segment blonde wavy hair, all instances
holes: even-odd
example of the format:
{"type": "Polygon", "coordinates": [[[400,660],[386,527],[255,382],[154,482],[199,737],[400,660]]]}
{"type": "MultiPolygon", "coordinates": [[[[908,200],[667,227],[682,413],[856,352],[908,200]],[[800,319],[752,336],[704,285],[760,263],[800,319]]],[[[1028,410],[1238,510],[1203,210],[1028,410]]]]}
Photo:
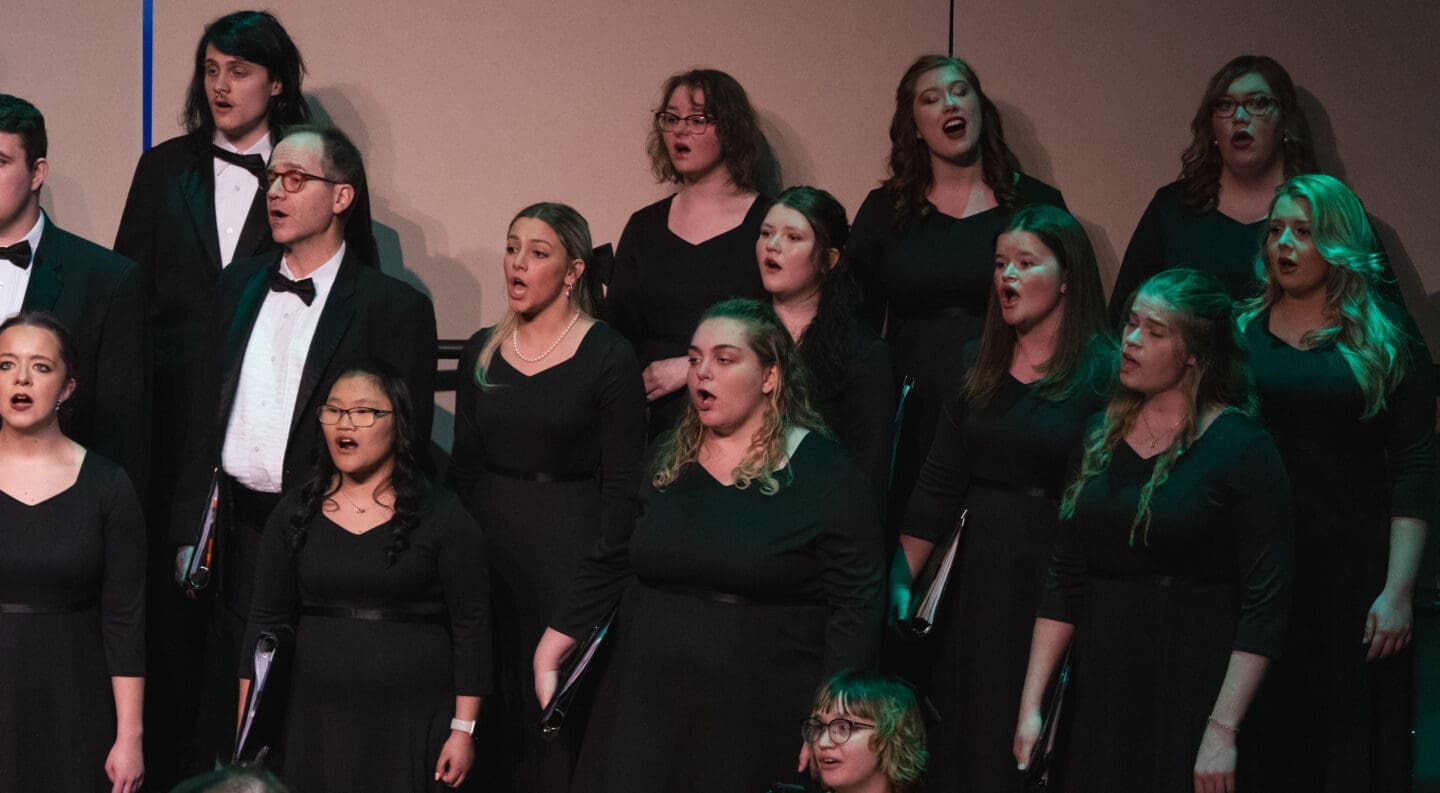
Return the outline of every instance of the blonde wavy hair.
{"type": "MultiPolygon", "coordinates": [[[[1339,180],[1322,174],[1303,174],[1291,178],[1277,188],[1275,202],[1282,197],[1305,201],[1309,208],[1313,246],[1330,266],[1325,285],[1326,313],[1338,323],[1334,326],[1313,330],[1303,336],[1300,342],[1308,349],[1333,341],[1361,388],[1365,401],[1364,420],[1376,416],[1385,406],[1387,398],[1411,367],[1407,332],[1381,309],[1376,295],[1384,271],[1384,259],[1360,199],[1339,180]]],[[[1241,328],[1275,305],[1282,297],[1282,290],[1269,276],[1267,244],[1263,244],[1255,260],[1256,277],[1264,287],[1259,295],[1242,304],[1239,321],[1241,328]]]]}
{"type": "MultiPolygon", "coordinates": [[[[743,490],[755,483],[764,495],[774,495],[782,486],[777,474],[787,463],[786,440],[788,430],[799,428],[829,434],[821,418],[810,404],[805,370],[799,361],[794,342],[768,302],[736,298],[716,303],[704,312],[700,323],[713,319],[731,319],[744,324],[748,348],[756,354],[763,368],[776,367],[778,375],[776,386],[768,396],[761,425],[744,457],[732,473],[735,488],[743,490]]],[[[684,415],[676,427],[660,438],[653,468],[652,483],[657,489],[666,487],[677,479],[684,467],[696,462],[707,434],[693,402],[687,399],[684,415]]]]}
{"type": "MultiPolygon", "coordinates": [[[[1199,433],[1198,417],[1213,406],[1253,414],[1255,403],[1248,365],[1248,356],[1234,318],[1232,302],[1222,283],[1212,274],[1181,268],[1161,272],[1141,285],[1136,294],[1156,299],[1168,308],[1182,344],[1181,358],[1194,357],[1198,376],[1197,388],[1173,443],[1159,455],[1149,480],[1143,485],[1130,528],[1129,542],[1133,547],[1137,529],[1143,529],[1142,541],[1147,547],[1153,495],[1164,485],[1177,461],[1190,449],[1199,433]]],[[[1127,388],[1118,380],[1100,425],[1086,437],[1080,471],[1062,497],[1060,517],[1073,517],[1078,498],[1088,481],[1107,469],[1115,451],[1135,425],[1145,395],[1127,388]]]]}

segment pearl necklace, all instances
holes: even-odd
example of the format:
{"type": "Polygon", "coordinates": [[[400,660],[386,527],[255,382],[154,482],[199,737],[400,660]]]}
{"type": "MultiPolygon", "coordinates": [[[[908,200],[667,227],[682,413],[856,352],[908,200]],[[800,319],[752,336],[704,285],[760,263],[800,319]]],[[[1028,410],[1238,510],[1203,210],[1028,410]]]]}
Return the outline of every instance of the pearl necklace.
{"type": "Polygon", "coordinates": [[[523,361],[529,363],[535,363],[544,359],[556,349],[560,343],[568,334],[578,320],[581,313],[577,311],[564,330],[546,350],[538,356],[533,358],[525,356],[520,350],[518,343],[518,327],[512,331],[512,348],[516,355],[523,361]]]}

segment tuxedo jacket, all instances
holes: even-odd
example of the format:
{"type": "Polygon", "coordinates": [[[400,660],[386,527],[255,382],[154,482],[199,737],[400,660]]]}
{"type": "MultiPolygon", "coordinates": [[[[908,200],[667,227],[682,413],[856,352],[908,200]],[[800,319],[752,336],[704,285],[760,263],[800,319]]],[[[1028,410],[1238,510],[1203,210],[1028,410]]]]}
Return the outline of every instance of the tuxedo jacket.
{"type": "MultiPolygon", "coordinates": [[[[214,203],[214,162],[207,133],[197,132],[164,142],[143,153],[137,166],[115,240],[115,251],[138,263],[139,279],[148,301],[152,346],[154,438],[152,508],[162,510],[172,496],[175,477],[184,448],[184,436],[172,428],[191,424],[188,413],[196,401],[196,372],[201,369],[207,334],[217,306],[222,269],[214,203]]],[[[279,250],[271,238],[263,193],[257,192],[238,239],[234,260],[279,250]]]]}
{"type": "MultiPolygon", "coordinates": [[[[412,287],[369,266],[347,250],[321,314],[305,361],[296,401],[290,411],[290,426],[283,462],[282,489],[287,491],[303,483],[310,473],[313,452],[322,439],[316,409],[325,402],[331,381],[346,367],[367,357],[382,360],[399,371],[409,386],[415,413],[411,440],[422,461],[428,454],[433,413],[436,357],[436,324],[431,300],[412,287]]],[[[177,544],[193,544],[203,513],[213,470],[218,466],[251,332],[268,291],[267,274],[278,267],[282,255],[278,252],[231,263],[220,278],[219,308],[208,335],[206,363],[198,385],[171,520],[171,540],[177,544]]]]}
{"type": "Polygon", "coordinates": [[[77,350],[76,390],[59,415],[62,429],[70,438],[122,466],[139,492],[144,492],[149,434],[147,342],[145,299],[136,265],[122,256],[61,229],[48,216],[32,263],[22,310],[54,313],[72,334],[77,350]]]}

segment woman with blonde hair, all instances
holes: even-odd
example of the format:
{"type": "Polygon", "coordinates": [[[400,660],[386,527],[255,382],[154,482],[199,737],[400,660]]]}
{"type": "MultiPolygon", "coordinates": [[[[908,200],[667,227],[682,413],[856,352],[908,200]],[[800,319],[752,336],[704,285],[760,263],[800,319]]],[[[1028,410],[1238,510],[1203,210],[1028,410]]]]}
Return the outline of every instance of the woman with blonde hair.
{"type": "Polygon", "coordinates": [[[639,367],[629,343],[607,324],[594,319],[583,279],[592,254],[588,223],[575,209],[560,203],[540,203],[522,209],[509,225],[502,270],[509,305],[499,324],[474,333],[462,354],[456,400],[456,424],[450,482],[487,533],[497,644],[498,686],[482,717],[487,739],[499,744],[493,784],[541,793],[567,790],[582,723],[574,719],[556,741],[541,742],[532,730],[541,713],[530,683],[530,658],[581,558],[600,537],[630,527],[637,512],[638,477],[644,441],[645,406],[639,367]]]}
{"type": "Polygon", "coordinates": [[[559,664],[582,634],[618,601],[607,666],[577,766],[574,791],[759,791],[775,781],[797,781],[793,717],[807,708],[814,680],[845,667],[872,663],[883,609],[881,539],[872,488],[841,447],[827,436],[809,402],[790,335],[768,304],[737,298],[707,309],[689,345],[688,401],[681,423],[660,442],[643,493],[643,515],[633,528],[614,526],[583,565],[565,610],[544,636],[533,660],[537,698],[545,703],[554,692],[559,664]]]}
{"type": "Polygon", "coordinates": [[[1117,386],[1107,408],[1090,421],[1077,476],[1061,498],[1059,532],[1034,632],[1013,747],[1014,758],[1024,769],[1039,736],[1043,695],[1070,641],[1074,683],[1062,711],[1067,739],[1057,769],[1059,789],[1127,793],[1230,793],[1235,789],[1236,735],[1271,657],[1278,655],[1289,605],[1290,505],[1284,468],[1272,440],[1255,418],[1248,370],[1228,295],[1216,277],[1187,268],[1161,272],[1141,286],[1127,312],[1117,386]]]}
{"type": "Polygon", "coordinates": [[[1249,348],[1263,419],[1276,440],[1293,486],[1296,527],[1295,605],[1282,658],[1262,691],[1254,733],[1256,788],[1361,791],[1410,789],[1414,677],[1412,597],[1435,497],[1434,412],[1436,389],[1429,351],[1402,307],[1383,298],[1383,257],[1359,199],[1340,180],[1310,173],[1289,179],[1276,191],[1257,268],[1264,291],[1245,306],[1240,318],[1249,348]]]}

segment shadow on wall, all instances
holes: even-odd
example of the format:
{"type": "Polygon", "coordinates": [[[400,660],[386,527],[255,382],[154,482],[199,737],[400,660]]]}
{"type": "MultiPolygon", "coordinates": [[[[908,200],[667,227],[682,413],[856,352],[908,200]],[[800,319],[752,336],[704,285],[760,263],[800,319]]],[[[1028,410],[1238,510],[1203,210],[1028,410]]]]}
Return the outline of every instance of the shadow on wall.
{"type": "MultiPolygon", "coordinates": [[[[91,211],[85,186],[78,180],[57,174],[55,170],[50,170],[40,196],[42,208],[55,224],[67,230],[93,228],[91,211]]],[[[111,240],[107,239],[92,240],[103,246],[109,247],[111,240]]]]}
{"type": "Polygon", "coordinates": [[[762,192],[775,196],[788,187],[796,185],[810,185],[829,190],[826,186],[813,184],[815,170],[800,135],[778,115],[767,112],[757,111],[758,118],[773,176],[773,183],[763,188],[762,192]],[[789,165],[782,167],[781,162],[789,165]]]}

